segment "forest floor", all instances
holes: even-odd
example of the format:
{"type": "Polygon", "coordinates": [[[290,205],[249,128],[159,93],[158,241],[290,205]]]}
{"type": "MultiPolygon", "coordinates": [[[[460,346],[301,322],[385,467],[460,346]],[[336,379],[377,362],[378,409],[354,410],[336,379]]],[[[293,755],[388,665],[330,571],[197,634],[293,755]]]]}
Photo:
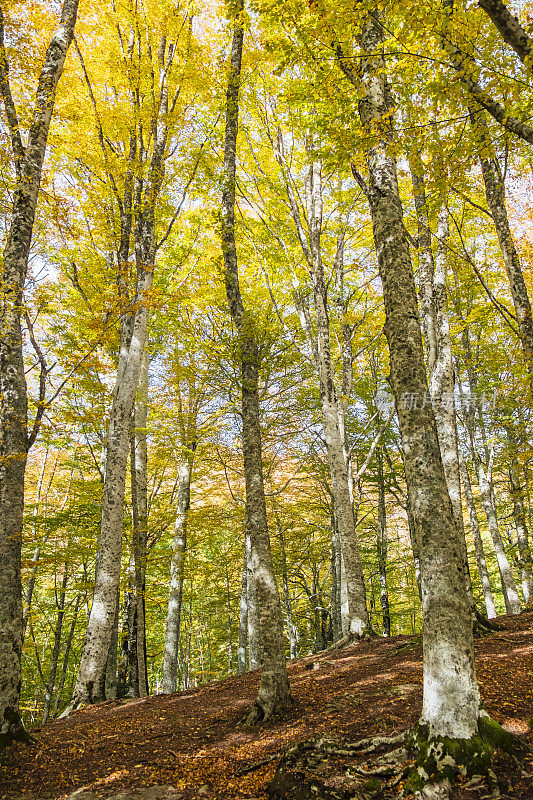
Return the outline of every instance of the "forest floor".
{"type": "MultiPolygon", "coordinates": [[[[215,798],[262,800],[278,765],[276,759],[240,777],[236,773],[296,743],[322,733],[343,741],[356,741],[367,736],[397,734],[410,727],[420,714],[422,695],[422,668],[420,638],[402,635],[390,639],[376,638],[339,651],[328,652],[290,662],[289,675],[296,706],[288,718],[250,730],[241,725],[244,713],[256,697],[259,672],[236,676],[186,692],[91,706],[32,731],[38,742],[33,746],[13,745],[0,772],[0,797],[15,800],[35,798],[85,800],[112,797],[116,800],[173,798],[177,800],[211,800],[215,798]]],[[[518,734],[533,748],[533,611],[500,619],[506,629],[476,640],[477,668],[485,709],[507,729],[518,734]]],[[[502,798],[533,800],[533,754],[528,754],[520,765],[499,756],[495,766],[502,798]]],[[[485,792],[456,788],[453,800],[478,799],[485,792]]],[[[383,790],[377,798],[393,797],[383,790]]]]}

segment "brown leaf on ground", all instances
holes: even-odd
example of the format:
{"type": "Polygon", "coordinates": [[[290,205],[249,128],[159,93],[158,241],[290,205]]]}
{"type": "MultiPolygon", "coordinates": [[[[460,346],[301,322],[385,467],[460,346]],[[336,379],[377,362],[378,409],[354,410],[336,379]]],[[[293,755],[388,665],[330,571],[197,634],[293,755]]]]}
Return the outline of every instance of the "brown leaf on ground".
{"type": "MultiPolygon", "coordinates": [[[[400,636],[389,639],[375,638],[342,650],[289,663],[289,672],[295,706],[289,717],[254,730],[243,728],[240,723],[256,695],[260,673],[256,672],[207,685],[196,691],[162,695],[124,703],[108,703],[85,708],[43,727],[36,735],[39,743],[31,748],[18,744],[12,747],[0,772],[0,798],[65,798],[79,789],[79,800],[119,795],[119,800],[141,796],[144,787],[154,787],[151,794],[192,800],[196,798],[234,800],[263,800],[278,761],[269,757],[318,734],[349,742],[376,735],[394,735],[410,727],[420,714],[422,694],[421,646],[415,637],[400,636]],[[260,767],[237,777],[235,773],[264,760],[260,767]],[[324,668],[308,670],[308,664],[324,659],[324,668]]],[[[533,611],[502,619],[507,629],[476,641],[478,675],[486,710],[505,727],[533,745],[533,611]]],[[[533,758],[528,755],[520,765],[498,756],[496,769],[502,781],[502,796],[533,800],[533,758]]],[[[453,796],[457,800],[480,796],[458,787],[453,796]]]]}

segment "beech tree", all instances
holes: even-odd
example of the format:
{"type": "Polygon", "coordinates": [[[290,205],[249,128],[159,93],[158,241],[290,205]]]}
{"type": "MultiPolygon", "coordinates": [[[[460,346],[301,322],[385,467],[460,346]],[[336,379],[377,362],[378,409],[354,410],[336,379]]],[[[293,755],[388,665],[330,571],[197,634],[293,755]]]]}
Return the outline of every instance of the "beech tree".
{"type": "Polygon", "coordinates": [[[246,527],[250,540],[250,556],[258,607],[261,662],[261,681],[257,700],[248,718],[250,724],[286,712],[292,703],[287,673],[281,609],[278,589],[273,567],[265,503],[258,386],[259,376],[259,352],[253,317],[245,308],[241,293],[235,237],[235,185],[240,81],[244,35],[243,4],[239,1],[235,15],[227,88],[222,209],[222,244],[226,292],[231,314],[238,334],[239,355],[241,364],[243,449],[246,490],[246,527]]]}
{"type": "Polygon", "coordinates": [[[0,584],[1,588],[0,619],[0,751],[14,738],[27,738],[18,711],[23,622],[20,562],[24,499],[24,476],[28,451],[35,441],[44,409],[45,371],[41,373],[40,402],[32,428],[28,429],[28,407],[21,324],[24,300],[23,296],[42,172],[58,83],[62,74],[68,50],[73,37],[78,7],[78,0],[64,0],[59,25],[51,40],[45,55],[35,94],[34,106],[26,142],[24,142],[9,75],[9,63],[6,51],[4,11],[0,6],[0,90],[12,146],[15,183],[12,212],[3,256],[0,361],[1,402],[0,411],[0,584]]]}

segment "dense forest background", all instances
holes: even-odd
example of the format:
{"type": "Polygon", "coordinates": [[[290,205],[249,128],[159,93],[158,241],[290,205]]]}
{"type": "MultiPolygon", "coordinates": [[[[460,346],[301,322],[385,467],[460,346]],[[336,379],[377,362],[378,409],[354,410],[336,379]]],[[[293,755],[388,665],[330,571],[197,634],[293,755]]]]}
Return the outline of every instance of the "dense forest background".
{"type": "MultiPolygon", "coordinates": [[[[246,535],[242,449],[240,346],[227,302],[221,241],[225,108],[233,7],[209,3],[99,1],[82,5],[54,107],[24,295],[23,346],[31,416],[39,429],[27,461],[22,559],[24,638],[21,712],[29,724],[58,714],[70,703],[92,602],[101,544],[101,515],[110,415],[123,366],[124,320],[137,318],[138,286],[151,273],[142,301],[148,328],[129,434],[131,453],[125,491],[120,579],[115,628],[108,658],[108,696],[129,696],[195,686],[259,666],[257,606],[246,535]],[[156,227],[153,261],[141,250],[148,205],[156,227]]],[[[274,566],[281,597],[287,658],[320,651],[343,636],[344,576],[332,481],[332,434],[325,429],[324,398],[327,388],[334,400],[372,629],[381,636],[421,630],[418,549],[406,486],[403,449],[391,390],[383,302],[365,179],[365,133],[358,112],[359,94],[348,78],[358,56],[346,57],[352,8],[266,2],[247,7],[240,96],[235,225],[242,295],[257,341],[265,494],[274,566]]],[[[531,311],[524,300],[531,285],[532,190],[530,52],[520,60],[483,9],[470,4],[412,3],[386,2],[383,49],[391,96],[391,119],[405,227],[415,265],[430,387],[443,414],[456,414],[465,531],[474,599],[483,615],[517,613],[531,601],[533,574],[528,538],[531,515],[531,311]],[[438,342],[450,343],[451,361],[439,378],[438,342]],[[479,102],[478,89],[503,109],[500,120],[479,102]]],[[[52,3],[2,3],[5,46],[22,128],[29,124],[32,93],[57,16],[52,3]]],[[[3,232],[7,232],[15,182],[6,123],[2,122],[0,201],[3,232]]],[[[533,24],[531,3],[508,3],[528,32],[533,24]]],[[[402,396],[404,406],[431,403],[430,397],[402,396]]]]}

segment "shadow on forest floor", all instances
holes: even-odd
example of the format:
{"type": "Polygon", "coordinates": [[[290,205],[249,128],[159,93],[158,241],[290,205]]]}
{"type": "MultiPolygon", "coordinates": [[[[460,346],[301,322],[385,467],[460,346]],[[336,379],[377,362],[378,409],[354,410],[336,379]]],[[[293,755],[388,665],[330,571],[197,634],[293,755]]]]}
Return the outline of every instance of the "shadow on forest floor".
{"type": "MultiPolygon", "coordinates": [[[[266,797],[265,790],[277,767],[275,760],[239,778],[234,773],[298,742],[324,732],[327,736],[355,741],[368,736],[397,734],[414,724],[420,712],[422,695],[421,648],[417,637],[400,636],[389,639],[378,638],[338,651],[325,653],[288,663],[291,686],[296,705],[289,718],[251,731],[240,726],[244,712],[257,695],[258,671],[204,686],[194,691],[151,697],[120,704],[110,702],[84,708],[32,732],[39,741],[34,747],[14,745],[0,771],[0,798],[65,798],[75,792],[75,800],[94,800],[98,797],[141,800],[215,798],[259,800],[266,797]]],[[[476,642],[478,676],[486,709],[505,728],[524,737],[533,746],[533,611],[501,619],[506,628],[476,642]]],[[[503,760],[497,766],[503,797],[533,800],[533,782],[503,760]]],[[[459,800],[478,796],[458,788],[453,797],[459,800]]],[[[533,757],[523,763],[524,772],[533,773],[533,757]]]]}

